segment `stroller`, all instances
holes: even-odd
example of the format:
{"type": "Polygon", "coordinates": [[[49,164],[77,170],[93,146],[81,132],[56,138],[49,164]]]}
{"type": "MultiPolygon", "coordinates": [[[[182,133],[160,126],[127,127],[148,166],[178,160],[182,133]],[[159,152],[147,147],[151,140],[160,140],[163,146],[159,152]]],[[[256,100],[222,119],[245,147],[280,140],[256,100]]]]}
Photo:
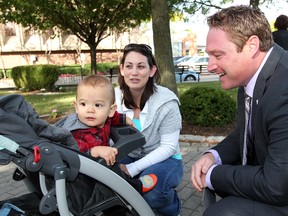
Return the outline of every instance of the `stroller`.
{"type": "MultiPolygon", "coordinates": [[[[94,158],[78,151],[78,146],[71,133],[62,128],[58,128],[41,119],[29,103],[27,103],[21,95],[13,94],[0,97],[0,137],[5,138],[0,140],[0,160],[2,164],[13,162],[20,168],[16,170],[16,175],[25,176],[25,182],[28,189],[39,197],[39,210],[41,214],[46,215],[57,211],[61,216],[83,215],[89,216],[95,215],[108,210],[114,207],[120,207],[125,210],[126,215],[154,216],[153,212],[141,195],[119,175],[114,172],[112,167],[108,167],[103,159],[94,158]]],[[[140,147],[145,144],[145,139],[143,135],[134,128],[127,126],[111,127],[111,138],[114,143],[114,147],[118,148],[117,162],[133,150],[140,147]]]]}

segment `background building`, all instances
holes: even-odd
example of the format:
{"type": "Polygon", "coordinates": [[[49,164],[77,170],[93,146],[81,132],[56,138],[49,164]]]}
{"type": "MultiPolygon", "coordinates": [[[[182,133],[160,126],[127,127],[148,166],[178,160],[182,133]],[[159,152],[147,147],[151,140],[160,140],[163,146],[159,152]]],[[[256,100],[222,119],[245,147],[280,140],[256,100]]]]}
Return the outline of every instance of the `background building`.
{"type": "MultiPolygon", "coordinates": [[[[0,68],[3,70],[17,66],[23,65],[44,64],[52,64],[65,65],[90,63],[90,51],[88,46],[77,38],[75,35],[67,35],[62,33],[59,29],[55,28],[48,31],[33,31],[14,23],[7,23],[6,25],[0,24],[0,68]]],[[[120,50],[128,43],[145,43],[151,45],[153,48],[153,39],[152,22],[148,23],[143,23],[140,27],[132,29],[122,34],[114,34],[100,42],[99,46],[97,48],[97,62],[118,61],[121,57],[122,54],[120,50]]],[[[194,55],[202,49],[201,45],[197,45],[197,35],[181,22],[171,22],[171,33],[173,56],[177,56],[194,55]]]]}

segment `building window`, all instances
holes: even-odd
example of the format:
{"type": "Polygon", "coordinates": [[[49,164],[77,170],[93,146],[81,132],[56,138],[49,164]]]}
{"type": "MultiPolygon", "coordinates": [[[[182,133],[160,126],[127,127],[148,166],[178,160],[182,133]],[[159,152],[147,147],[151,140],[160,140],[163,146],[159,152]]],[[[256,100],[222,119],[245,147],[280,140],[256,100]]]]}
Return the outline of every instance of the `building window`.
{"type": "Polygon", "coordinates": [[[16,27],[14,23],[9,22],[9,24],[8,22],[5,26],[5,36],[16,36],[16,27]]]}

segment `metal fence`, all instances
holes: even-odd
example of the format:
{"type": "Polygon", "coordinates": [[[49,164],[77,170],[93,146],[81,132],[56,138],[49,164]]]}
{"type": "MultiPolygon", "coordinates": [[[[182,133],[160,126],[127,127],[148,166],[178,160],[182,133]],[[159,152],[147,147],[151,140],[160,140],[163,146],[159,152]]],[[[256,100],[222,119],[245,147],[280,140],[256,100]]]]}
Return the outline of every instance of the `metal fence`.
{"type": "MultiPolygon", "coordinates": [[[[61,75],[55,83],[55,86],[59,87],[62,86],[76,86],[81,80],[85,78],[85,76],[66,75],[61,75]]],[[[117,75],[104,75],[102,76],[106,76],[113,84],[117,83],[117,75]]]]}
{"type": "MultiPolygon", "coordinates": [[[[85,76],[66,75],[61,75],[55,83],[55,86],[58,87],[73,86],[77,86],[77,85],[85,76]]],[[[8,78],[10,79],[0,79],[0,89],[16,89],[13,79],[8,78]]],[[[114,84],[118,83],[117,82],[117,75],[113,74],[112,76],[110,75],[102,75],[105,76],[114,84]]]]}

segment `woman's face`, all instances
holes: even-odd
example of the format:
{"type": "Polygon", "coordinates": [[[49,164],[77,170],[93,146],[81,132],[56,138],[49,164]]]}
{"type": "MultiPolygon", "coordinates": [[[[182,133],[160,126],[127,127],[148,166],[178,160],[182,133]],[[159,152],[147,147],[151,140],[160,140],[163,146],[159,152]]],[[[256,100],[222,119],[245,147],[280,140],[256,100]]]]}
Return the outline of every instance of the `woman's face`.
{"type": "Polygon", "coordinates": [[[141,91],[143,92],[148,81],[149,77],[153,77],[156,71],[156,65],[151,68],[150,68],[147,57],[139,53],[134,51],[130,51],[126,56],[124,63],[120,65],[120,72],[123,77],[125,82],[132,92],[133,91],[141,91]]]}

